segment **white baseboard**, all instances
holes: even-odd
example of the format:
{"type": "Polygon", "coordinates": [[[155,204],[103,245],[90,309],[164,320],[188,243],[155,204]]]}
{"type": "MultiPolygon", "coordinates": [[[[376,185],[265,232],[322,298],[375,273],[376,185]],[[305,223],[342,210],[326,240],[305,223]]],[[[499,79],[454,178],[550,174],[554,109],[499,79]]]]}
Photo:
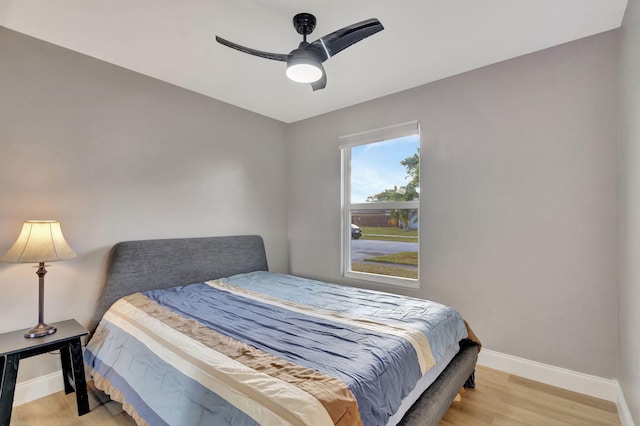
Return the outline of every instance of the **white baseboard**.
{"type": "Polygon", "coordinates": [[[547,384],[576,392],[617,403],[619,398],[618,391],[619,386],[615,380],[602,378],[518,357],[489,350],[483,347],[479,355],[478,364],[547,384]]]}
{"type": "Polygon", "coordinates": [[[621,422],[621,426],[635,426],[633,419],[622,390],[619,383],[616,381],[617,400],[617,404],[618,412],[621,422]]]}
{"type": "Polygon", "coordinates": [[[30,380],[25,381],[17,384],[14,396],[14,401],[13,405],[16,406],[35,400],[64,389],[63,379],[61,369],[53,373],[30,380]]]}

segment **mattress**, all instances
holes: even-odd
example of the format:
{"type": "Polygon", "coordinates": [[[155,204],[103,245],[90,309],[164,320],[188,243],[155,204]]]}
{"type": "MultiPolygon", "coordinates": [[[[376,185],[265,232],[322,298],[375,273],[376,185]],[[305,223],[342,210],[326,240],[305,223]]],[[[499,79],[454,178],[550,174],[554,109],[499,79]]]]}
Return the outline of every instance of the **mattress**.
{"type": "Polygon", "coordinates": [[[434,302],[266,272],[255,272],[212,281],[134,294],[117,301],[105,315],[85,351],[85,360],[93,370],[94,384],[122,404],[139,424],[221,424],[379,425],[394,424],[458,351],[458,342],[468,337],[464,322],[455,310],[434,302]]]}

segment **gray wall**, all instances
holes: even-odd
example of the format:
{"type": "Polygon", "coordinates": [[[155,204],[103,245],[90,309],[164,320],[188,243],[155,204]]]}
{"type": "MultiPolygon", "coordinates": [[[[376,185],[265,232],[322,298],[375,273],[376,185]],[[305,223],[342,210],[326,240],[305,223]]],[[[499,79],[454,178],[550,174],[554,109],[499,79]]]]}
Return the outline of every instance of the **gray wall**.
{"type": "Polygon", "coordinates": [[[294,274],[358,285],[366,285],[340,277],[340,167],[338,136],[417,119],[421,124],[421,288],[417,291],[405,290],[399,292],[440,301],[458,308],[489,349],[607,378],[615,377],[617,356],[616,316],[617,246],[617,124],[618,33],[610,32],[498,64],[291,125],[287,128],[289,180],[289,265],[294,274]]]}
{"type": "MultiPolygon", "coordinates": [[[[73,317],[86,324],[89,319],[103,278],[108,250],[117,241],[152,238],[244,234],[261,234],[265,239],[270,267],[277,271],[287,271],[285,159],[284,124],[20,34],[0,27],[0,250],[3,254],[15,240],[24,219],[59,219],[68,242],[79,255],[76,259],[51,264],[46,279],[45,320],[52,322],[73,317]]],[[[33,326],[37,321],[37,278],[31,265],[0,263],[0,332],[33,326]]],[[[20,381],[55,370],[55,357],[38,357],[20,367],[20,381]]]]}
{"type": "Polygon", "coordinates": [[[640,425],[640,225],[640,59],[640,6],[637,0],[629,0],[621,31],[620,111],[620,175],[619,184],[620,214],[619,231],[620,253],[619,296],[619,371],[618,378],[624,393],[635,423],[640,425]]]}

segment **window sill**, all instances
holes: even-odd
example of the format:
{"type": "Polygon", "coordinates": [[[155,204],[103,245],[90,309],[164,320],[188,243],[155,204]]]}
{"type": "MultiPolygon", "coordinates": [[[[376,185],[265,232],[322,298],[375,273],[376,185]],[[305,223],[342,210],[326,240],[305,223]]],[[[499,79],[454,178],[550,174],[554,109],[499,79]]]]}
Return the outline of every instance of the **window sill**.
{"type": "Polygon", "coordinates": [[[346,278],[354,279],[362,281],[372,282],[378,284],[386,285],[396,287],[414,289],[419,289],[420,285],[419,280],[398,278],[396,277],[373,274],[362,272],[345,271],[343,275],[346,278]]]}

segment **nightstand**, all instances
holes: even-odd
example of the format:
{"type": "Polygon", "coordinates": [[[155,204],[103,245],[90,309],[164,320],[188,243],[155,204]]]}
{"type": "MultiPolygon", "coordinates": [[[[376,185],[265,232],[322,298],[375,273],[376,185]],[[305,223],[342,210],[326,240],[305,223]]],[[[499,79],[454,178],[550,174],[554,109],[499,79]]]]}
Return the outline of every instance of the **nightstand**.
{"type": "Polygon", "coordinates": [[[90,412],[89,406],[82,351],[81,338],[89,333],[74,319],[51,324],[57,328],[57,332],[48,336],[36,338],[25,338],[24,334],[27,329],[0,334],[0,426],[8,426],[10,421],[19,363],[21,359],[57,350],[60,351],[65,393],[70,393],[75,390],[79,416],[90,412]]]}

